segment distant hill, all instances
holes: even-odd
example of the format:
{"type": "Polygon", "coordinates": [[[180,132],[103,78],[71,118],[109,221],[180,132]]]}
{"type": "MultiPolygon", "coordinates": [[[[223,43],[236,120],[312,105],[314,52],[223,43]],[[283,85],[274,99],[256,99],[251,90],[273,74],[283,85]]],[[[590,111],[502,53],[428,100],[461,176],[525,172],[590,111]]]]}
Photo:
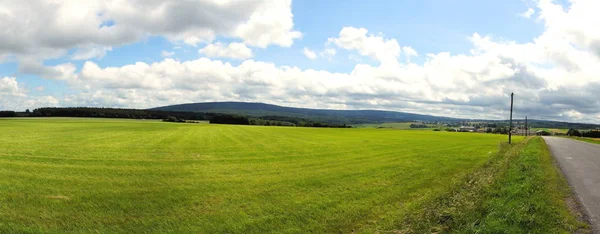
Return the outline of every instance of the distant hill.
{"type": "Polygon", "coordinates": [[[150,110],[173,111],[198,112],[211,113],[221,113],[234,114],[258,117],[261,116],[277,116],[294,117],[335,124],[381,123],[386,122],[409,121],[451,121],[460,120],[454,118],[390,111],[370,110],[342,110],[314,109],[287,107],[269,104],[261,103],[233,102],[208,102],[206,103],[196,103],[173,105],[154,108],[150,110]]]}

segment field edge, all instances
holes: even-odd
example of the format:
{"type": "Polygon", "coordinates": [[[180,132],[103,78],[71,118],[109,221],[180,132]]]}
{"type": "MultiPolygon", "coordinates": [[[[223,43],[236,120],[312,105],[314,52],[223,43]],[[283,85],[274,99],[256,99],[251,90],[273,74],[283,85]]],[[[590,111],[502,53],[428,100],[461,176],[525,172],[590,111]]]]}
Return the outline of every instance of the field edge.
{"type": "MultiPolygon", "coordinates": [[[[462,183],[455,186],[447,192],[427,201],[421,206],[412,208],[403,222],[384,227],[379,227],[377,231],[386,230],[398,233],[485,233],[504,232],[527,233],[589,233],[589,226],[580,212],[577,208],[577,203],[572,190],[550,152],[547,146],[541,137],[534,137],[513,145],[502,143],[498,152],[485,164],[466,176],[462,183]]],[[[363,230],[369,232],[374,230],[363,230]]]]}

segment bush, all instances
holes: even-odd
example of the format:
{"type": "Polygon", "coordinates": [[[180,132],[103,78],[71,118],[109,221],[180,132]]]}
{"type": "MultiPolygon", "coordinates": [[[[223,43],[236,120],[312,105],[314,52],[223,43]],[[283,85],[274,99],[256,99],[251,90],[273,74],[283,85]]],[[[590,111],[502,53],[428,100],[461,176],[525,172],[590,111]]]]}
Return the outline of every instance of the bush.
{"type": "Polygon", "coordinates": [[[581,137],[582,135],[578,130],[574,129],[569,129],[567,133],[568,136],[574,136],[581,137]]]}
{"type": "Polygon", "coordinates": [[[214,116],[210,119],[210,123],[213,124],[229,124],[246,125],[250,125],[250,122],[248,118],[244,116],[230,115],[219,114],[214,116]]]}
{"type": "Polygon", "coordinates": [[[168,117],[162,120],[165,122],[186,122],[186,120],[176,117],[172,116],[168,116],[168,117]]]}

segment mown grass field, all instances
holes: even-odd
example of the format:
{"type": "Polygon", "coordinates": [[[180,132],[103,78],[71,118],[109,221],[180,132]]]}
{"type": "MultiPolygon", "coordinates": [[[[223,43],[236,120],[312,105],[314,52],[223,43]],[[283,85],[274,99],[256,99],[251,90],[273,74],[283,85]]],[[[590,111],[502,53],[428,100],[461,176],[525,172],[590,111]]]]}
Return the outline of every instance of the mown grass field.
{"type": "MultiPolygon", "coordinates": [[[[413,231],[441,225],[435,216],[419,216],[423,211],[444,209],[444,199],[480,189],[460,189],[475,173],[494,170],[504,174],[505,168],[489,163],[498,158],[499,143],[506,140],[503,135],[379,129],[327,129],[168,123],[147,121],[62,118],[58,119],[0,119],[0,233],[42,232],[47,233],[84,232],[107,233],[305,233],[309,232],[334,233],[399,231],[411,226],[413,231]]],[[[482,193],[469,200],[482,202],[487,193],[482,193]]],[[[468,212],[476,215],[463,219],[469,221],[486,213],[468,212]]],[[[502,189],[496,181],[487,180],[492,188],[502,189]]],[[[556,223],[563,224],[563,220],[550,219],[556,223]]],[[[459,225],[457,230],[470,230],[459,225]]],[[[559,203],[556,209],[565,210],[559,203]]]]}

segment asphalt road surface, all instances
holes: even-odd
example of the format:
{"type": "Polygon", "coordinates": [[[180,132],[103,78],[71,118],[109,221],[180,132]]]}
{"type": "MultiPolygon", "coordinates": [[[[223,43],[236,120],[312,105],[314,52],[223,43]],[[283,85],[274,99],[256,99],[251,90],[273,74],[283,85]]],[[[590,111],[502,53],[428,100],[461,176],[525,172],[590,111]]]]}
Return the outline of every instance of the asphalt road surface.
{"type": "Polygon", "coordinates": [[[557,137],[543,137],[549,147],[551,152],[556,159],[565,175],[569,183],[573,188],[585,212],[588,216],[594,233],[600,233],[600,144],[594,144],[580,141],[557,137]]]}

